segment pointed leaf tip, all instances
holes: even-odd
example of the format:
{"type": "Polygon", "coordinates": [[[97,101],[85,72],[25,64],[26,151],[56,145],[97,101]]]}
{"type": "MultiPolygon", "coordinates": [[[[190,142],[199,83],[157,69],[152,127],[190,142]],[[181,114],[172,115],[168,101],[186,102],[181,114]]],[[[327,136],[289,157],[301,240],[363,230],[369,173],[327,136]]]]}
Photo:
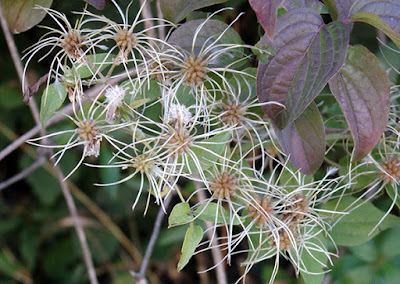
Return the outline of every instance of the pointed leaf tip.
{"type": "Polygon", "coordinates": [[[350,46],[347,52],[346,62],[338,74],[337,74],[330,80],[329,85],[333,94],[339,103],[345,116],[354,140],[354,161],[360,160],[370,152],[375,147],[387,125],[390,107],[390,103],[389,99],[390,93],[390,82],[386,71],[381,67],[378,59],[366,48],[362,46],[350,46]]]}
{"type": "Polygon", "coordinates": [[[295,121],[290,123],[287,127],[282,130],[275,128],[275,133],[280,144],[283,150],[289,157],[289,161],[304,174],[313,175],[321,166],[325,156],[325,152],[326,144],[323,120],[315,103],[311,103],[307,108],[295,121]]]}
{"type": "Polygon", "coordinates": [[[272,104],[267,104],[262,107],[264,111],[276,125],[280,129],[285,128],[288,124],[296,119],[321,91],[327,83],[329,79],[339,71],[344,62],[350,34],[350,25],[346,25],[340,22],[333,22],[325,25],[320,15],[311,8],[299,8],[290,10],[278,18],[274,41],[270,44],[276,51],[275,55],[269,57],[268,64],[259,64],[257,76],[257,92],[260,102],[277,102],[285,106],[283,107],[272,104]]]}

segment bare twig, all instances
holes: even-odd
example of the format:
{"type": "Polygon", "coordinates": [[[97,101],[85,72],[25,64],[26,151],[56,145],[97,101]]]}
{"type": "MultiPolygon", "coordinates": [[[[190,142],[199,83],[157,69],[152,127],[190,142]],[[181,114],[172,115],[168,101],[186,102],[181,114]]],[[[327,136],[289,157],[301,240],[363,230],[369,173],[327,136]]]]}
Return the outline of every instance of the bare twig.
{"type": "Polygon", "coordinates": [[[37,160],[30,166],[12,177],[0,183],[0,191],[25,178],[34,171],[40,167],[46,162],[47,158],[43,156],[37,160]]]}
{"type": "Polygon", "coordinates": [[[162,221],[165,215],[165,211],[168,207],[172,199],[172,195],[164,201],[164,207],[160,206],[156,219],[151,237],[145,253],[139,273],[137,273],[131,272],[131,273],[137,282],[139,284],[146,284],[147,282],[146,278],[145,278],[148,265],[156,242],[160,231],[162,221]]]}
{"type": "MultiPolygon", "coordinates": [[[[216,272],[217,280],[218,284],[226,284],[228,283],[227,276],[224,265],[223,260],[223,256],[221,250],[218,248],[218,244],[216,232],[212,233],[214,232],[210,229],[212,228],[212,223],[205,220],[205,224],[207,228],[207,234],[208,238],[211,242],[211,251],[216,272]]],[[[198,189],[202,188],[201,187],[201,183],[197,181],[194,181],[196,188],[197,192],[197,196],[201,205],[204,201],[205,203],[206,197],[204,191],[198,189]]]]}
{"type": "MultiPolygon", "coordinates": [[[[37,125],[17,139],[11,144],[9,145],[0,152],[0,161],[2,160],[12,152],[21,146],[27,140],[31,138],[39,132],[40,132],[42,128],[40,125],[37,125]]],[[[46,126],[47,127],[64,119],[66,114],[70,114],[74,111],[71,103],[58,112],[51,118],[47,121],[46,126]]],[[[85,96],[82,101],[83,104],[99,94],[105,87],[105,85],[99,85],[92,88],[85,92],[85,96]]],[[[124,72],[114,77],[110,80],[110,84],[113,84],[125,79],[130,75],[136,74],[136,71],[130,71],[130,73],[124,72]]]]}
{"type": "Polygon", "coordinates": [[[30,98],[36,93],[38,92],[39,88],[47,82],[49,75],[49,73],[46,74],[40,78],[39,79],[36,83],[28,87],[26,92],[23,94],[25,103],[29,103],[30,98]]]}
{"type": "Polygon", "coordinates": [[[88,270],[89,277],[91,284],[96,284],[98,283],[94,266],[93,262],[84,231],[77,212],[76,206],[73,199],[67,184],[64,180],[64,176],[60,168],[53,164],[58,179],[60,183],[65,200],[66,200],[69,211],[75,221],[75,227],[82,250],[85,263],[88,270]]]}
{"type": "MultiPolygon", "coordinates": [[[[75,227],[81,246],[83,253],[84,260],[87,267],[90,281],[92,284],[96,284],[98,283],[92,259],[91,255],[84,232],[79,219],[74,201],[67,185],[64,181],[64,177],[60,168],[54,164],[54,168],[56,172],[58,179],[70,213],[75,220],[75,227]]],[[[3,15],[1,3],[0,4],[0,22],[7,41],[8,46],[16,69],[20,80],[22,83],[24,81],[23,74],[23,68],[21,60],[19,55],[18,50],[15,44],[14,39],[8,27],[8,25],[3,15]]],[[[44,136],[46,131],[40,127],[40,123],[39,112],[35,102],[30,100],[29,102],[29,106],[37,126],[44,136]]],[[[25,90],[22,91],[25,93],[25,90]]]]}
{"type": "Polygon", "coordinates": [[[149,1],[145,0],[140,0],[141,5],[143,6],[142,15],[143,19],[146,19],[146,21],[144,21],[144,25],[146,30],[147,37],[148,36],[152,38],[156,38],[157,37],[154,27],[152,11],[150,6],[149,1]]]}
{"type": "Polygon", "coordinates": [[[166,33],[164,23],[162,19],[164,19],[160,4],[160,0],[157,0],[156,4],[157,12],[157,18],[159,18],[158,23],[159,27],[158,32],[159,30],[159,39],[164,40],[165,38],[166,33]]]}

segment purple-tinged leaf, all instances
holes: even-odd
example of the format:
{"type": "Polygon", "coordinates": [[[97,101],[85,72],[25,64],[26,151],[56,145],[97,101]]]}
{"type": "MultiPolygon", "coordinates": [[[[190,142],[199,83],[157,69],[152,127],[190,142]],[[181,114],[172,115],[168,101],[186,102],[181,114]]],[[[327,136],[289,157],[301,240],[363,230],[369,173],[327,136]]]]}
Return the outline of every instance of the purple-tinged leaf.
{"type": "Polygon", "coordinates": [[[321,115],[315,103],[313,101],[295,121],[290,123],[287,127],[281,130],[276,127],[274,129],[278,140],[283,150],[289,157],[289,161],[304,174],[314,174],[317,169],[319,169],[323,162],[325,155],[325,149],[326,145],[324,127],[321,115]]]}
{"type": "Polygon", "coordinates": [[[217,4],[226,2],[228,0],[200,0],[202,1],[196,0],[160,0],[160,7],[162,11],[164,18],[173,22],[177,23],[181,21],[188,15],[193,11],[202,8],[210,6],[217,4]]]}
{"type": "Polygon", "coordinates": [[[348,18],[350,13],[350,9],[354,3],[355,2],[360,0],[323,0],[323,1],[329,10],[332,18],[334,20],[344,20],[348,18]]]}
{"type": "Polygon", "coordinates": [[[106,0],[83,0],[94,7],[99,10],[103,10],[105,8],[106,0]]]}
{"type": "Polygon", "coordinates": [[[352,134],[354,142],[354,161],[360,160],[371,151],[379,140],[387,125],[390,105],[389,99],[390,89],[390,82],[386,71],[381,67],[378,59],[366,48],[362,46],[350,46],[347,52],[346,62],[338,74],[337,74],[330,80],[329,85],[333,94],[339,103],[345,116],[352,134]]]}
{"type": "Polygon", "coordinates": [[[400,0],[358,0],[352,7],[350,12],[351,16],[351,20],[356,21],[360,21],[365,22],[381,30],[400,48],[400,0]]]}
{"type": "Polygon", "coordinates": [[[285,0],[282,4],[283,7],[287,10],[289,10],[301,7],[307,7],[312,9],[320,13],[324,8],[324,5],[318,0],[285,0]]]}
{"type": "Polygon", "coordinates": [[[346,25],[340,22],[335,22],[325,25],[320,15],[315,11],[309,8],[297,8],[289,11],[277,19],[277,27],[275,31],[275,38],[271,45],[276,51],[276,55],[270,56],[267,64],[259,64],[257,76],[257,94],[260,102],[277,102],[285,106],[284,107],[274,104],[267,104],[262,107],[264,111],[277,126],[281,129],[296,119],[321,91],[327,83],[329,79],[339,71],[345,60],[351,25],[346,25]]]}
{"type": "Polygon", "coordinates": [[[53,0],[2,0],[1,6],[2,4],[3,13],[7,21],[9,26],[12,33],[17,34],[25,31],[30,29],[37,24],[42,21],[46,14],[45,10],[39,8],[39,6],[47,8],[51,7],[53,0]]]}
{"type": "Polygon", "coordinates": [[[273,40],[274,33],[277,16],[277,11],[279,6],[283,0],[248,0],[257,17],[266,34],[270,40],[273,40]]]}

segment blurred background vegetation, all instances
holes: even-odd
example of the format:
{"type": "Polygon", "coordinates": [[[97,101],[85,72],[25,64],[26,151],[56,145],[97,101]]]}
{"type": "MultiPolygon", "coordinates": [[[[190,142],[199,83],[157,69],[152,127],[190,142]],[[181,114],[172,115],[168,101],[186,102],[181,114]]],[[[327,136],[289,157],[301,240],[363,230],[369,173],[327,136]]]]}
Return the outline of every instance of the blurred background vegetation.
{"type": "MultiPolygon", "coordinates": [[[[51,163],[47,162],[25,178],[0,190],[0,283],[88,283],[88,278],[74,226],[51,163]]],[[[82,167],[69,179],[68,184],[78,207],[79,215],[85,231],[94,260],[98,278],[101,283],[133,283],[129,270],[138,271],[151,234],[158,207],[151,203],[146,216],[141,215],[147,202],[143,198],[134,213],[130,210],[137,193],[139,179],[109,187],[97,187],[92,184],[99,181],[106,183],[117,180],[121,173],[116,169],[96,169],[82,167]]],[[[400,283],[400,228],[385,231],[364,245],[340,250],[341,258],[337,259],[332,272],[325,278],[324,283],[400,283]]],[[[214,271],[203,274],[196,273],[212,266],[212,258],[209,252],[196,255],[182,272],[178,273],[176,269],[186,228],[182,227],[168,229],[165,219],[156,245],[147,274],[150,283],[216,283],[214,271]]],[[[35,125],[28,107],[23,101],[20,84],[3,33],[0,40],[0,151],[35,125]]],[[[225,11],[219,16],[228,23],[241,12],[246,12],[234,26],[247,44],[256,44],[261,32],[254,13],[246,0],[230,0],[223,4],[204,9],[205,13],[224,7],[233,7],[234,11],[225,11]]],[[[42,154],[35,147],[25,144],[0,161],[0,184],[27,168],[42,154]]],[[[370,26],[357,23],[352,35],[352,43],[361,43],[377,55],[388,68],[386,57],[393,66],[400,68],[400,56],[386,48],[381,51],[378,44],[376,30],[370,26]]],[[[273,262],[264,262],[255,266],[248,276],[246,283],[266,283],[273,269],[273,262]]],[[[51,8],[65,13],[72,23],[77,16],[70,11],[81,11],[86,4],[81,0],[65,1],[55,0],[51,8]]],[[[37,27],[14,37],[20,53],[38,40],[45,30],[37,27]]],[[[31,82],[35,82],[45,73],[52,58],[47,58],[41,62],[31,64],[28,75],[31,82]]],[[[300,283],[290,265],[282,265],[275,283],[300,283]]],[[[81,156],[78,151],[69,151],[61,162],[61,168],[66,174],[75,166],[81,156]]],[[[231,282],[235,281],[244,269],[239,264],[244,259],[233,259],[231,266],[226,266],[231,282]]],[[[119,20],[116,8],[109,3],[103,11],[90,10],[119,20]]],[[[64,121],[50,127],[52,132],[67,128],[70,122],[64,121]]],[[[112,156],[111,149],[103,148],[100,156],[104,163],[112,156]]],[[[375,202],[384,207],[391,201],[383,196],[375,202]]],[[[134,0],[131,9],[132,16],[136,14],[139,6],[138,0],[134,0]]],[[[41,24],[47,26],[55,25],[47,16],[41,24]]],[[[399,75],[392,71],[391,80],[398,83],[399,75]]],[[[120,5],[125,8],[130,1],[119,0],[120,5]]],[[[40,92],[33,99],[39,104],[40,92]]],[[[336,113],[341,112],[335,103],[336,113]]]]}

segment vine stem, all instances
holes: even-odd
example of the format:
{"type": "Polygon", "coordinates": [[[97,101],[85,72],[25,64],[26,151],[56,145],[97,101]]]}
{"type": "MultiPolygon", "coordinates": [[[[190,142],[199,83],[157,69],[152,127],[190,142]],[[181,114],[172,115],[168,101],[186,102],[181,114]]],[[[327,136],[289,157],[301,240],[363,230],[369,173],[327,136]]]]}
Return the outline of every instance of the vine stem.
{"type": "MultiPolygon", "coordinates": [[[[93,262],[84,231],[79,219],[75,203],[67,185],[64,180],[64,176],[60,168],[53,163],[55,171],[65,199],[70,213],[74,220],[74,224],[83,253],[84,260],[88,271],[90,282],[92,284],[96,284],[98,283],[93,262]]],[[[0,23],[7,42],[8,47],[19,78],[20,82],[24,81],[23,74],[23,66],[13,37],[10,31],[6,20],[3,13],[1,3],[0,4],[0,23]]],[[[34,100],[29,100],[28,104],[38,128],[42,135],[45,135],[45,130],[40,126],[41,124],[39,116],[39,112],[34,100]]],[[[26,93],[24,89],[22,93],[26,93]]]]}
{"type": "MultiPolygon", "coordinates": [[[[207,228],[207,236],[211,243],[211,251],[216,272],[217,280],[219,284],[228,284],[227,275],[223,263],[223,256],[221,251],[218,247],[218,240],[217,242],[218,237],[215,231],[213,234],[212,226],[212,222],[204,221],[207,228]]],[[[197,192],[197,196],[201,205],[206,201],[206,196],[203,190],[199,190],[203,187],[200,181],[194,181],[197,192]]]]}
{"type": "Polygon", "coordinates": [[[139,284],[144,284],[148,283],[145,277],[147,268],[157,240],[158,238],[161,226],[163,220],[165,215],[165,211],[168,207],[171,201],[173,196],[171,195],[164,201],[164,206],[160,206],[156,219],[151,236],[148,246],[147,246],[145,254],[140,268],[139,273],[137,273],[131,272],[131,273],[137,282],[139,284]]]}

